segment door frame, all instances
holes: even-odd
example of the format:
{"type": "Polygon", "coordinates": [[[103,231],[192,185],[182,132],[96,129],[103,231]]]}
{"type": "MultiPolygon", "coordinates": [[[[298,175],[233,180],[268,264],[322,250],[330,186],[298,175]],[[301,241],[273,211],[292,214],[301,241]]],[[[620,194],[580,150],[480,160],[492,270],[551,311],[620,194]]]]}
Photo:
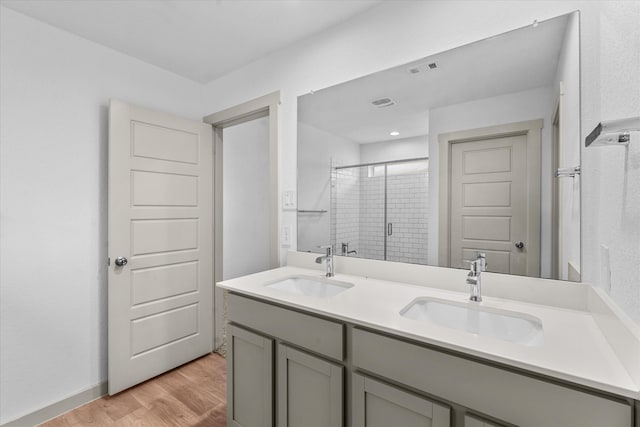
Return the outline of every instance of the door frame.
{"type": "MultiPolygon", "coordinates": [[[[278,127],[279,117],[280,92],[277,91],[203,117],[203,122],[212,125],[214,138],[214,182],[213,197],[214,211],[213,215],[214,227],[214,284],[222,281],[223,263],[223,164],[222,156],[223,150],[223,128],[244,123],[258,118],[269,117],[269,264],[270,268],[276,268],[280,266],[279,239],[280,213],[278,199],[279,184],[278,161],[279,131],[278,127]]],[[[224,314],[224,305],[223,292],[214,286],[214,327],[213,346],[216,350],[223,342],[224,314]]]]}
{"type": "Polygon", "coordinates": [[[560,82],[560,93],[554,107],[554,111],[551,117],[551,166],[552,164],[551,214],[551,279],[561,280],[562,276],[562,251],[563,253],[562,240],[560,234],[560,221],[563,217],[561,213],[562,209],[562,188],[559,177],[556,175],[561,163],[561,153],[560,149],[561,145],[562,129],[562,82],[560,82]]]}
{"type": "Polygon", "coordinates": [[[438,265],[444,267],[450,267],[450,206],[451,202],[450,198],[451,186],[450,181],[452,144],[462,143],[501,137],[518,136],[522,135],[526,136],[527,166],[527,185],[529,189],[528,206],[527,212],[531,215],[527,222],[527,241],[534,244],[528,244],[526,276],[540,276],[540,260],[541,198],[540,168],[541,160],[541,130],[543,126],[543,119],[538,119],[493,126],[438,134],[439,150],[439,193],[438,197],[439,205],[439,230],[438,265]],[[538,236],[537,240],[532,240],[530,236],[538,236]],[[537,258],[531,254],[538,254],[537,258]]]}

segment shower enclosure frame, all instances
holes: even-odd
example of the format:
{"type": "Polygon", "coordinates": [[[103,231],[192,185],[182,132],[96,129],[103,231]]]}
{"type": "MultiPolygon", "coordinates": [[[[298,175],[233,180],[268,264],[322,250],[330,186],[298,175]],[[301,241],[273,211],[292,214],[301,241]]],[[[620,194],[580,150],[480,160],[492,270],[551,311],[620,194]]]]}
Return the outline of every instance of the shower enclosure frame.
{"type": "MultiPolygon", "coordinates": [[[[389,178],[388,169],[390,165],[419,162],[422,161],[429,161],[429,156],[420,157],[387,161],[373,162],[335,166],[331,166],[331,174],[339,170],[377,166],[384,166],[384,216],[383,247],[383,260],[388,260],[388,238],[392,233],[392,225],[388,220],[388,180],[389,178]]],[[[331,212],[337,214],[338,207],[333,205],[334,199],[332,194],[331,201],[331,212]]],[[[337,238],[338,237],[332,236],[335,244],[338,245],[337,238]]],[[[428,177],[428,167],[426,173],[428,177]]],[[[337,227],[337,217],[336,219],[336,229],[337,227]]],[[[332,192],[334,190],[332,185],[332,192]]],[[[427,261],[425,258],[425,265],[427,261]]]]}

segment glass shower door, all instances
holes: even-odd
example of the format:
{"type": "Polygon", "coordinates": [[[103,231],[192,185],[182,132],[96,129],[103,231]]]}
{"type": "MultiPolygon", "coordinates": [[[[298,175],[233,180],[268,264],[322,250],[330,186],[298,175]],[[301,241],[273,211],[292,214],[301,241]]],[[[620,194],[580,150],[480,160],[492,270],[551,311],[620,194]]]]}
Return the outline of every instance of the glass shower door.
{"type": "Polygon", "coordinates": [[[428,176],[426,158],[409,161],[361,165],[335,166],[332,171],[331,240],[335,246],[336,254],[361,257],[370,259],[427,264],[428,176]]]}
{"type": "Polygon", "coordinates": [[[381,231],[384,230],[386,218],[385,217],[385,179],[384,174],[379,176],[371,174],[371,168],[367,166],[359,167],[361,176],[360,187],[360,222],[359,239],[360,247],[359,256],[370,259],[385,260],[386,253],[385,236],[381,231]]]}
{"type": "Polygon", "coordinates": [[[415,171],[411,173],[394,173],[394,168],[390,165],[387,172],[387,223],[386,234],[387,260],[391,261],[422,264],[427,264],[427,257],[428,175],[426,171],[415,171]]]}

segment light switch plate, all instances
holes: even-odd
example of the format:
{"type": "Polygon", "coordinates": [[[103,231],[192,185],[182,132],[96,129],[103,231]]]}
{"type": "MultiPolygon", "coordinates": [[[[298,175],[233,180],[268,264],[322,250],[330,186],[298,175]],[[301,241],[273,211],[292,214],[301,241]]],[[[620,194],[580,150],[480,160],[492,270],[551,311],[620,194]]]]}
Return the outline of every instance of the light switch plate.
{"type": "Polygon", "coordinates": [[[282,227],[281,246],[284,247],[290,247],[291,245],[291,233],[292,231],[291,226],[287,225],[282,227]]]}
{"type": "Polygon", "coordinates": [[[282,194],[282,209],[287,210],[294,210],[297,208],[296,197],[296,192],[293,190],[285,190],[282,194]]]}

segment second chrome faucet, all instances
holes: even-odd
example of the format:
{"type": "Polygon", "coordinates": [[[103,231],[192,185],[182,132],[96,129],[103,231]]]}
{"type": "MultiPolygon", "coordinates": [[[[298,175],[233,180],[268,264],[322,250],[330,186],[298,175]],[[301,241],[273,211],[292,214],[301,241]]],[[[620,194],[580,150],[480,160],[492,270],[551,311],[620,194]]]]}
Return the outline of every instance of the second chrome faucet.
{"type": "Polygon", "coordinates": [[[470,264],[470,270],[467,276],[466,283],[470,285],[470,301],[480,302],[482,301],[481,288],[481,273],[486,270],[487,265],[486,262],[486,254],[479,252],[476,255],[476,259],[468,261],[470,264]]]}

